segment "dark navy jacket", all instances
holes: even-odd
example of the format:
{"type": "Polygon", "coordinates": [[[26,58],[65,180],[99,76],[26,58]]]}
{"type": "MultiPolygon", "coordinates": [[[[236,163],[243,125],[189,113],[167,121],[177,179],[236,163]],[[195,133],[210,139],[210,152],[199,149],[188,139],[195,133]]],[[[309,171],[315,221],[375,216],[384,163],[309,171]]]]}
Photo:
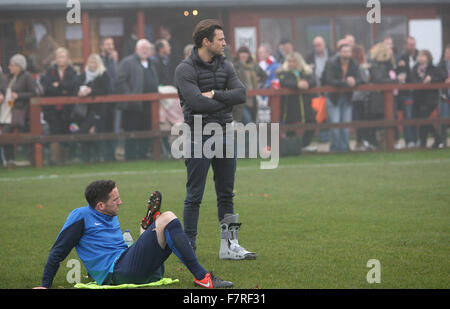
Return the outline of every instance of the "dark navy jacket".
{"type": "Polygon", "coordinates": [[[197,48],[194,48],[190,57],[182,61],[177,67],[175,73],[175,80],[184,114],[185,123],[193,126],[194,115],[202,115],[203,119],[203,124],[214,122],[223,126],[233,121],[232,112],[233,105],[241,104],[246,102],[246,88],[238,78],[233,65],[222,56],[218,56],[214,57],[211,63],[206,63],[199,57],[197,48]],[[202,95],[202,92],[207,92],[213,90],[215,91],[214,99],[210,99],[202,95]]]}

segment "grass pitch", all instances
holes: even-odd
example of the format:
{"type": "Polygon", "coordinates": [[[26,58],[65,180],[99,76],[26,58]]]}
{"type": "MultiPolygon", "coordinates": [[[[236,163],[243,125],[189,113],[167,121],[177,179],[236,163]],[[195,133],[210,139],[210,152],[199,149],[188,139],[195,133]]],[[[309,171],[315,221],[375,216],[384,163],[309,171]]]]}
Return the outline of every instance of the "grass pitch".
{"type": "MultiPolygon", "coordinates": [[[[289,289],[330,288],[450,288],[450,228],[450,149],[445,150],[385,153],[359,153],[316,155],[304,155],[281,159],[279,167],[273,170],[259,170],[259,160],[239,160],[235,186],[235,211],[243,224],[240,233],[240,244],[259,255],[255,261],[221,261],[218,257],[220,235],[217,217],[216,201],[211,169],[200,213],[197,256],[204,266],[226,280],[233,281],[236,288],[285,288],[289,289]],[[381,283],[368,284],[366,277],[370,269],[366,265],[371,258],[380,261],[381,283]]],[[[139,222],[144,214],[149,193],[158,188],[163,194],[162,210],[172,210],[182,219],[186,175],[183,161],[149,161],[90,165],[74,165],[65,167],[23,168],[12,170],[0,169],[0,230],[2,249],[0,255],[0,288],[30,288],[40,284],[43,270],[49,251],[71,209],[86,205],[83,196],[85,186],[93,180],[110,178],[116,181],[123,203],[118,214],[122,229],[130,229],[135,240],[138,236],[139,222]]],[[[192,276],[173,254],[166,262],[166,277],[178,278],[181,282],[167,288],[193,288],[192,276]]],[[[53,284],[53,288],[72,288],[65,278],[68,272],[67,261],[78,257],[74,249],[61,265],[53,284]]],[[[83,277],[87,271],[82,267],[82,282],[92,281],[83,277]]]]}

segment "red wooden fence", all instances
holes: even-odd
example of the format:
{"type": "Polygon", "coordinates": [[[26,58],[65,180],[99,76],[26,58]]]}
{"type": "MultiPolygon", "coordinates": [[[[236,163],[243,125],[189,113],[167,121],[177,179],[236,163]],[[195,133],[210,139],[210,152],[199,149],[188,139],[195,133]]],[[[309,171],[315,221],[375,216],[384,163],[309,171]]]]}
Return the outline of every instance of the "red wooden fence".
{"type": "MultiPolygon", "coordinates": [[[[159,137],[170,135],[170,132],[159,130],[159,99],[178,98],[177,94],[146,93],[148,94],[120,95],[112,95],[92,97],[36,97],[31,99],[30,106],[30,133],[0,135],[0,144],[17,144],[30,143],[34,144],[34,160],[33,164],[37,167],[41,167],[43,163],[42,152],[42,144],[57,141],[74,141],[103,140],[123,138],[150,138],[155,139],[153,146],[153,154],[155,159],[161,159],[161,149],[159,137]],[[134,132],[86,134],[68,135],[54,135],[46,136],[42,135],[41,116],[41,106],[64,104],[91,104],[106,103],[127,102],[146,101],[151,105],[151,130],[134,132]]],[[[306,90],[276,89],[257,89],[247,91],[248,96],[254,96],[261,95],[270,97],[269,103],[272,109],[271,118],[274,123],[279,122],[280,116],[280,103],[282,95],[304,93],[312,94],[336,92],[345,92],[358,90],[367,91],[382,91],[384,95],[384,120],[370,121],[358,121],[346,123],[300,124],[280,125],[280,131],[296,129],[323,129],[349,127],[353,128],[368,127],[381,127],[386,129],[386,142],[385,149],[389,151],[394,150],[395,136],[395,127],[399,125],[450,124],[450,118],[417,119],[409,120],[395,120],[394,109],[394,90],[425,90],[450,88],[450,83],[434,83],[432,84],[369,84],[361,85],[355,88],[339,88],[328,86],[319,87],[306,90]]]]}

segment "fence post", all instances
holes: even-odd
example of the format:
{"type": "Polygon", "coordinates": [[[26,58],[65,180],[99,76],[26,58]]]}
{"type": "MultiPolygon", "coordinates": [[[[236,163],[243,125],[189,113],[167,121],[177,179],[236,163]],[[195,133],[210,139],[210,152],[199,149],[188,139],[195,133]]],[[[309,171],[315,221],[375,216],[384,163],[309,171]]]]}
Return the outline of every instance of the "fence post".
{"type": "MultiPolygon", "coordinates": [[[[279,123],[280,121],[281,107],[281,95],[276,94],[278,95],[273,95],[269,97],[269,105],[271,109],[271,123],[279,123]]],[[[268,139],[269,137],[270,143],[268,143],[272,148],[272,142],[275,142],[271,140],[272,135],[271,132],[271,126],[269,126],[268,139]]],[[[280,134],[278,137],[278,142],[280,139],[280,134]]]]}
{"type": "MultiPolygon", "coordinates": [[[[159,100],[155,100],[150,102],[151,106],[151,129],[152,131],[157,130],[159,130],[159,107],[160,103],[159,100]]],[[[161,159],[161,137],[157,137],[152,139],[152,148],[154,157],[157,161],[161,159]]]]}
{"type": "MultiPolygon", "coordinates": [[[[394,99],[393,90],[385,90],[384,93],[384,116],[385,120],[395,120],[394,109],[394,99]]],[[[394,149],[395,137],[395,126],[390,126],[386,128],[386,142],[385,146],[387,151],[393,151],[394,149]]]]}
{"type": "MultiPolygon", "coordinates": [[[[41,107],[39,104],[39,98],[32,98],[30,102],[30,131],[32,135],[42,135],[41,112],[41,107]]],[[[35,167],[42,167],[43,163],[42,148],[42,143],[35,143],[33,146],[33,153],[34,163],[33,161],[35,167]]]]}
{"type": "Polygon", "coordinates": [[[138,39],[144,39],[145,37],[145,15],[143,10],[139,10],[137,13],[137,19],[136,23],[137,27],[137,33],[138,39]]]}
{"type": "Polygon", "coordinates": [[[90,53],[90,43],[89,22],[89,14],[87,11],[83,11],[82,14],[82,43],[83,63],[86,64],[87,62],[87,58],[89,57],[90,53]]]}
{"type": "Polygon", "coordinates": [[[271,122],[274,123],[279,123],[280,119],[280,112],[281,100],[281,96],[277,94],[278,95],[274,95],[270,96],[269,103],[269,104],[271,108],[271,122]]]}

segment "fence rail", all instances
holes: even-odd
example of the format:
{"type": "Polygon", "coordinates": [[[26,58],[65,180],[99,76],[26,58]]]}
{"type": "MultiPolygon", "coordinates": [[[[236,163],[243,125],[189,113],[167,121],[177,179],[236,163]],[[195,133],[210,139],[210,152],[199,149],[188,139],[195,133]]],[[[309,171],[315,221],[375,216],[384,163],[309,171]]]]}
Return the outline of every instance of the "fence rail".
{"type": "MultiPolygon", "coordinates": [[[[156,160],[161,158],[161,147],[159,137],[171,135],[169,131],[163,131],[159,129],[159,99],[178,98],[177,94],[146,93],[148,94],[113,95],[90,97],[35,97],[30,100],[30,132],[17,134],[0,134],[0,144],[24,144],[29,143],[33,144],[34,158],[33,163],[37,168],[43,165],[42,148],[43,143],[70,141],[91,141],[108,140],[122,138],[150,138],[156,141],[152,144],[153,156],[156,160]],[[128,102],[142,101],[151,103],[151,130],[145,131],[114,133],[81,134],[71,135],[52,135],[48,136],[42,135],[41,114],[41,107],[60,104],[90,104],[128,102]]],[[[340,88],[328,86],[318,87],[305,90],[281,89],[256,89],[247,91],[247,96],[268,96],[271,109],[271,122],[279,122],[280,114],[281,96],[292,94],[316,94],[337,92],[341,93],[353,91],[379,91],[384,93],[384,120],[368,121],[357,121],[345,123],[299,124],[280,125],[280,132],[296,129],[303,130],[338,128],[349,127],[353,128],[372,127],[386,128],[386,141],[385,150],[390,151],[394,150],[395,134],[395,127],[401,125],[450,124],[450,119],[437,118],[429,119],[395,120],[394,111],[394,90],[433,90],[450,88],[450,83],[433,83],[431,84],[368,84],[360,85],[354,88],[340,88]]]]}

